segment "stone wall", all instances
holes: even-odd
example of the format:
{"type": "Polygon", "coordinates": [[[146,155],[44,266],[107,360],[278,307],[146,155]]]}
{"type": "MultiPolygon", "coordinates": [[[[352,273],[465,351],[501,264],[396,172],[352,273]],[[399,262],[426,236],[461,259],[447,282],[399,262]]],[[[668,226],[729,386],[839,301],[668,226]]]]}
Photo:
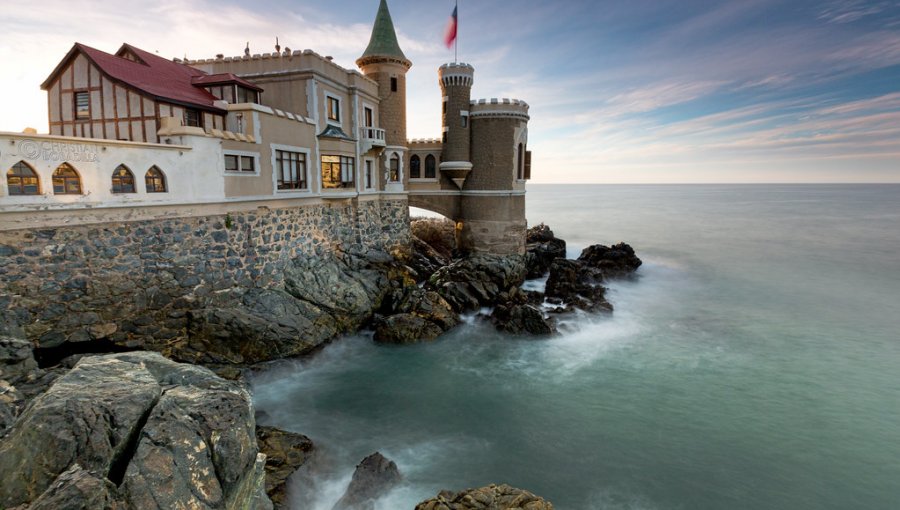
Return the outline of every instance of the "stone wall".
{"type": "Polygon", "coordinates": [[[406,200],[382,200],[360,201],[349,199],[274,210],[264,206],[252,211],[213,216],[176,218],[0,232],[0,312],[22,325],[28,337],[39,347],[56,347],[64,343],[108,340],[120,346],[139,347],[152,338],[158,343],[185,335],[187,309],[215,303],[236,288],[276,288],[282,285],[282,270],[296,257],[326,257],[338,253],[363,253],[369,250],[388,250],[409,240],[408,206],[406,200]]]}

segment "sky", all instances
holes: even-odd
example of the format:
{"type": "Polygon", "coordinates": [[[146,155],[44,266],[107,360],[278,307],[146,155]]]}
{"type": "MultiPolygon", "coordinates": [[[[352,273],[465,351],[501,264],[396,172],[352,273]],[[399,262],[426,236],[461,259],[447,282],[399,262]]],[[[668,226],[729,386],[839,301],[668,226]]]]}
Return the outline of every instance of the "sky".
{"type": "MultiPolygon", "coordinates": [[[[900,0],[610,0],[459,0],[458,56],[476,68],[472,98],[518,98],[530,103],[529,148],[533,153],[532,182],[599,183],[900,182],[900,0]]],[[[38,2],[0,0],[0,62],[4,75],[0,103],[0,130],[17,132],[28,126],[47,132],[47,98],[39,86],[76,41],[112,53],[124,42],[167,57],[210,58],[218,54],[241,55],[248,40],[253,53],[272,52],[277,35],[282,47],[313,50],[350,69],[367,45],[379,0],[257,0],[249,3],[226,0],[42,0],[38,2]]],[[[388,0],[400,44],[413,66],[408,75],[408,135],[412,138],[440,136],[440,96],[436,68],[455,57],[441,39],[454,4],[451,0],[388,0]]]]}

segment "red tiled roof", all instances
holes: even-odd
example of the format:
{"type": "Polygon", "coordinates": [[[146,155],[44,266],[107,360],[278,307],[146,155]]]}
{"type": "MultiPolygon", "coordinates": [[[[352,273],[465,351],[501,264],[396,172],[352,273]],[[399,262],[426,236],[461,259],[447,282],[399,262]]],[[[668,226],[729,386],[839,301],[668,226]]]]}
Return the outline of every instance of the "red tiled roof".
{"type": "Polygon", "coordinates": [[[223,109],[213,106],[217,98],[204,89],[193,85],[192,81],[195,77],[206,76],[204,72],[145,51],[124,43],[115,56],[79,43],[75,43],[74,47],[41,87],[47,88],[54,77],[64,68],[64,64],[77,50],[81,52],[112,80],[119,82],[162,100],[220,113],[224,113],[223,109]],[[128,51],[144,62],[136,62],[120,56],[128,51]]]}
{"type": "Polygon", "coordinates": [[[261,92],[263,91],[263,89],[252,83],[231,73],[222,73],[218,74],[195,76],[192,79],[192,84],[196,86],[208,86],[226,84],[236,83],[244,87],[261,92]]]}

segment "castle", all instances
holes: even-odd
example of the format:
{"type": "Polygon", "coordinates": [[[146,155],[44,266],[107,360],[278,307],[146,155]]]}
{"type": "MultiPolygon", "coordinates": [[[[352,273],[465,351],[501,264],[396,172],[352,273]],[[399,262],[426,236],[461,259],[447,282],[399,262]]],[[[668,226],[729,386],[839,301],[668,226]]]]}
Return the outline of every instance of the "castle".
{"type": "Polygon", "coordinates": [[[525,182],[530,176],[530,153],[527,149],[528,104],[510,99],[471,100],[475,68],[465,63],[447,63],[437,70],[443,97],[441,138],[408,140],[406,129],[406,75],[412,64],[400,49],[386,1],[381,0],[368,46],[356,63],[360,71],[345,69],[311,50],[295,51],[278,47],[274,53],[194,60],[168,60],[127,44],[110,54],[76,43],[42,85],[48,96],[50,135],[0,133],[0,168],[6,171],[0,187],[0,231],[180,217],[201,217],[252,211],[259,208],[344,207],[351,211],[378,210],[380,204],[397,203],[436,211],[456,221],[459,244],[464,251],[510,254],[524,252],[525,182]]]}

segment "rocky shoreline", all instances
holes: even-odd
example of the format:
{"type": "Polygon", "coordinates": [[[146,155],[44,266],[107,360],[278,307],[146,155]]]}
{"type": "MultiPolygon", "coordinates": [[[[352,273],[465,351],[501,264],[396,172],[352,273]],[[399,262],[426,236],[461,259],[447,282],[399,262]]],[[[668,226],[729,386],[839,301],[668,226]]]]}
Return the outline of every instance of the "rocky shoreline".
{"type": "MultiPolygon", "coordinates": [[[[502,332],[546,336],[557,334],[557,318],[567,313],[612,311],[603,282],[631,275],[642,263],[628,244],[588,246],[576,260],[565,259],[567,245],[544,224],[529,229],[525,256],[474,255],[456,258],[448,244],[413,236],[409,249],[395,252],[335,253],[331,259],[297,259],[284,269],[283,284],[275,288],[229,289],[227,298],[207,302],[184,313],[187,334],[160,344],[157,351],[118,352],[128,347],[111,342],[88,342],[76,349],[52,351],[37,349],[14,324],[0,325],[0,480],[0,508],[40,509],[47,508],[286,508],[286,479],[315,456],[314,443],[303,435],[258,425],[241,370],[269,361],[311,354],[337,336],[371,326],[376,343],[406,344],[433,340],[460,323],[460,313],[480,312],[502,332]],[[544,292],[522,290],[525,279],[547,277],[544,292]]],[[[527,492],[505,486],[492,486],[456,494],[444,493],[419,505],[416,509],[515,508],[552,508],[551,504],[527,492]]],[[[375,500],[401,478],[394,463],[374,454],[360,463],[350,487],[335,509],[372,508],[375,500]]]]}

